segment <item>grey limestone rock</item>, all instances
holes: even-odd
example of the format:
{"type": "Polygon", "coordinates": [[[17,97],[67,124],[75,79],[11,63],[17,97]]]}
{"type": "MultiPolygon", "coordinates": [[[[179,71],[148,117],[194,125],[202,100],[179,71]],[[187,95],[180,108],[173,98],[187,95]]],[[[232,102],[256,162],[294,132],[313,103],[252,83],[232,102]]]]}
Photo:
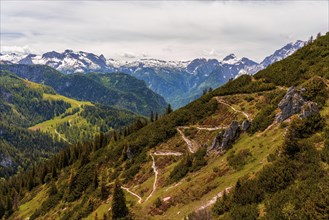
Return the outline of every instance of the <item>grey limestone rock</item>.
{"type": "Polygon", "coordinates": [[[302,97],[299,91],[297,91],[295,87],[290,87],[285,95],[278,105],[281,111],[278,115],[277,113],[276,120],[278,122],[282,122],[294,114],[296,114],[300,112],[303,106],[306,102],[302,97]]]}
{"type": "Polygon", "coordinates": [[[236,139],[239,135],[240,134],[240,130],[239,123],[237,121],[233,121],[227,129],[226,129],[224,133],[222,142],[220,147],[221,149],[221,151],[232,145],[232,144],[236,139]]]}
{"type": "Polygon", "coordinates": [[[221,144],[224,132],[225,131],[221,131],[213,140],[212,144],[209,150],[207,151],[210,151],[218,148],[221,144]]]}
{"type": "Polygon", "coordinates": [[[215,149],[219,151],[222,151],[226,149],[231,146],[238,137],[239,137],[240,133],[241,130],[238,122],[237,121],[233,121],[229,126],[229,127],[224,130],[226,131],[221,131],[214,139],[212,144],[209,150],[208,151],[214,150],[215,149]]]}
{"type": "Polygon", "coordinates": [[[129,146],[128,147],[126,153],[128,159],[134,158],[132,157],[134,156],[132,151],[131,150],[129,146]]]}
{"type": "Polygon", "coordinates": [[[245,131],[250,127],[251,123],[249,120],[244,120],[242,123],[241,128],[244,132],[245,131]]]}

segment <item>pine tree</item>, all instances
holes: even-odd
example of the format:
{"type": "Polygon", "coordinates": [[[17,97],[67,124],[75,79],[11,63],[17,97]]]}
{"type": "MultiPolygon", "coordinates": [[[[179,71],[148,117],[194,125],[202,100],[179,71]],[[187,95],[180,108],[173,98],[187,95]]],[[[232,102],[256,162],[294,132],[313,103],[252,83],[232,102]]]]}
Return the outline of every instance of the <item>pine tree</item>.
{"type": "Polygon", "coordinates": [[[155,121],[157,121],[159,117],[157,111],[155,114],[155,121]]]}
{"type": "Polygon", "coordinates": [[[109,193],[106,186],[105,181],[105,177],[103,176],[101,181],[101,185],[100,189],[101,193],[101,197],[104,201],[105,200],[108,198],[109,193]]]}
{"type": "Polygon", "coordinates": [[[58,191],[54,181],[53,180],[50,184],[49,194],[50,196],[55,195],[59,192],[58,191]]]}
{"type": "Polygon", "coordinates": [[[5,215],[10,216],[11,215],[13,211],[13,207],[12,200],[10,196],[7,196],[6,205],[6,210],[7,214],[5,215]]]}
{"type": "Polygon", "coordinates": [[[154,122],[154,114],[152,110],[150,116],[150,121],[153,122],[154,122]]]}
{"type": "Polygon", "coordinates": [[[57,178],[58,176],[57,171],[55,165],[54,165],[52,169],[52,178],[57,178]]]}
{"type": "Polygon", "coordinates": [[[171,106],[169,103],[166,110],[166,114],[169,114],[173,111],[171,106]]]}
{"type": "Polygon", "coordinates": [[[4,215],[5,213],[5,207],[2,201],[0,199],[0,218],[1,220],[4,215]]]}
{"type": "Polygon", "coordinates": [[[112,218],[113,220],[117,219],[124,218],[128,217],[129,213],[129,211],[126,205],[126,203],[123,191],[121,188],[121,186],[117,180],[116,179],[114,186],[113,196],[112,209],[112,218]]]}
{"type": "Polygon", "coordinates": [[[94,189],[98,189],[97,188],[99,184],[98,183],[98,173],[96,168],[94,174],[93,183],[94,189]]]}

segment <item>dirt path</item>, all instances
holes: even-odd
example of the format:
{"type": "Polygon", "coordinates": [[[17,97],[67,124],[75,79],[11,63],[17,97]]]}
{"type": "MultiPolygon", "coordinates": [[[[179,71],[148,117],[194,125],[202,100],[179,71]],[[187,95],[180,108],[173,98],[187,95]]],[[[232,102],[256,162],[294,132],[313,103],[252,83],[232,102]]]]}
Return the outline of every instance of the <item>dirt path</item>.
{"type": "Polygon", "coordinates": [[[152,165],[152,167],[155,174],[155,179],[153,184],[153,188],[151,192],[147,198],[144,200],[147,201],[150,197],[151,199],[151,197],[156,189],[158,175],[158,171],[156,166],[155,164],[155,160],[152,154],[149,155],[152,157],[152,162],[153,160],[152,165]]]}
{"type": "MultiPolygon", "coordinates": [[[[201,210],[206,208],[214,204],[217,200],[219,198],[223,196],[223,192],[220,192],[217,194],[209,201],[204,205],[199,208],[198,210],[201,210]]],[[[227,193],[229,193],[231,188],[232,187],[227,187],[224,191],[227,193]]]]}
{"type": "MultiPolygon", "coordinates": [[[[154,157],[151,152],[150,155],[152,159],[152,165],[153,171],[155,175],[155,178],[153,184],[152,190],[148,197],[144,200],[144,203],[145,202],[151,198],[157,187],[158,175],[158,169],[156,166],[154,157]]],[[[183,154],[184,153],[169,151],[171,152],[164,152],[161,151],[157,152],[152,153],[156,156],[182,156],[183,154]]],[[[143,202],[143,199],[137,194],[133,192],[126,187],[121,186],[122,189],[126,190],[126,191],[139,199],[138,202],[139,203],[141,204],[143,202]]]]}
{"type": "Polygon", "coordinates": [[[174,185],[169,187],[165,190],[166,192],[170,189],[175,187],[181,184],[183,182],[179,182],[174,185]]]}
{"type": "Polygon", "coordinates": [[[201,210],[206,208],[215,203],[218,198],[222,197],[223,194],[224,193],[220,192],[217,194],[209,201],[204,205],[199,208],[198,210],[201,210]]]}
{"type": "Polygon", "coordinates": [[[216,100],[220,103],[229,107],[234,111],[242,114],[249,120],[250,120],[250,118],[248,114],[242,111],[236,109],[232,106],[225,102],[221,99],[219,98],[221,97],[216,97],[216,100]]]}
{"type": "Polygon", "coordinates": [[[122,189],[126,190],[126,191],[139,199],[138,202],[140,205],[142,202],[142,198],[140,196],[133,192],[128,189],[128,188],[121,186],[122,189]]]}
{"type": "Polygon", "coordinates": [[[65,138],[55,129],[55,133],[58,135],[59,135],[60,138],[66,142],[70,144],[73,144],[65,138]]]}
{"type": "Polygon", "coordinates": [[[185,127],[177,127],[177,131],[179,132],[183,139],[186,143],[188,148],[191,153],[194,153],[193,146],[192,147],[192,142],[185,136],[184,132],[179,129],[183,128],[187,128],[185,127]]]}
{"type": "Polygon", "coordinates": [[[154,152],[153,155],[158,156],[181,156],[184,154],[180,152],[166,152],[160,151],[158,152],[154,152]]]}
{"type": "Polygon", "coordinates": [[[195,127],[199,130],[204,130],[211,131],[223,129],[227,128],[227,126],[215,127],[211,128],[205,127],[201,127],[197,126],[195,127]]]}

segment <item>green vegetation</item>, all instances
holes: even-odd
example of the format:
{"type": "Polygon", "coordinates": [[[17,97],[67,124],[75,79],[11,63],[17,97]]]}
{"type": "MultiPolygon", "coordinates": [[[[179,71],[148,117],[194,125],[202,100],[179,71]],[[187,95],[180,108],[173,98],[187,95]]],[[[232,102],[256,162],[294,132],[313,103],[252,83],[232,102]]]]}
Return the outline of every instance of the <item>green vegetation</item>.
{"type": "Polygon", "coordinates": [[[228,157],[227,160],[228,160],[228,164],[234,168],[235,169],[242,169],[242,167],[246,164],[247,160],[251,155],[251,154],[250,150],[246,149],[245,150],[241,150],[235,154],[235,153],[233,150],[231,153],[228,157]]]}
{"type": "Polygon", "coordinates": [[[126,208],[126,203],[123,191],[121,188],[121,185],[117,182],[119,181],[115,181],[114,186],[113,194],[112,211],[112,218],[113,220],[120,219],[130,219],[128,218],[129,212],[127,206],[126,208]]]}
{"type": "Polygon", "coordinates": [[[0,161],[4,161],[0,167],[0,177],[6,177],[25,170],[27,168],[37,164],[36,163],[48,158],[66,146],[65,143],[55,140],[47,133],[27,131],[27,127],[35,123],[52,118],[65,112],[72,105],[62,100],[46,100],[42,98],[46,91],[51,93],[55,92],[51,88],[25,81],[5,71],[0,71],[0,109],[1,113],[0,118],[0,161]]]}
{"type": "Polygon", "coordinates": [[[50,86],[58,93],[64,96],[80,100],[88,101],[105,105],[115,106],[123,109],[127,109],[133,112],[147,116],[149,115],[151,111],[163,114],[167,105],[164,99],[159,95],[150,90],[142,80],[139,80],[129,75],[121,73],[94,73],[84,74],[80,73],[67,75],[61,73],[45,65],[26,65],[19,64],[15,65],[0,65],[1,69],[10,71],[18,76],[37,83],[41,83],[50,86]]]}
{"type": "Polygon", "coordinates": [[[65,110],[71,107],[70,104],[62,100],[45,100],[42,95],[47,92],[54,92],[51,88],[42,86],[36,86],[35,84],[31,84],[10,73],[5,71],[0,71],[0,95],[1,93],[0,100],[2,104],[0,108],[1,113],[1,121],[20,126],[27,127],[42,121],[48,120],[52,118],[65,112],[65,110]]]}
{"type": "Polygon", "coordinates": [[[273,162],[265,167],[256,177],[246,177],[237,182],[233,193],[218,200],[213,209],[214,213],[218,215],[223,215],[234,219],[242,217],[245,219],[255,219],[259,216],[258,204],[265,204],[266,212],[264,219],[285,219],[289,217],[299,219],[321,219],[327,216],[328,207],[326,196],[329,189],[327,186],[328,177],[325,170],[320,166],[320,156],[310,142],[306,139],[320,130],[321,132],[323,125],[322,120],[319,115],[315,115],[303,120],[295,118],[290,125],[283,146],[283,153],[273,162]],[[307,203],[301,201],[307,200],[307,203]],[[320,209],[316,207],[324,207],[320,209]]]}
{"type": "MultiPolygon", "coordinates": [[[[298,51],[289,58],[271,66],[252,77],[242,76],[205,95],[181,109],[166,114],[151,123],[147,123],[141,119],[123,129],[99,134],[92,140],[71,145],[52,158],[37,166],[0,183],[0,195],[2,207],[6,207],[5,218],[9,218],[38,216],[44,219],[58,218],[63,219],[95,218],[112,215],[105,209],[112,207],[112,214],[122,209],[125,216],[111,216],[116,218],[127,216],[138,219],[148,216],[155,219],[181,219],[187,216],[193,211],[207,206],[212,212],[206,210],[190,214],[191,219],[201,219],[212,214],[216,219],[327,219],[329,206],[328,165],[328,125],[329,109],[326,89],[318,79],[327,85],[329,38],[328,34],[298,51]],[[205,143],[211,143],[218,130],[214,131],[203,130],[194,134],[192,129],[189,136],[198,146],[198,152],[189,155],[187,147],[188,141],[184,140],[176,130],[178,126],[191,127],[212,127],[229,124],[232,120],[238,118],[239,124],[242,119],[239,112],[228,112],[227,107],[217,103],[217,96],[249,114],[253,118],[251,131],[240,135],[230,149],[219,154],[214,151],[206,152],[205,143]],[[292,85],[305,88],[305,99],[321,101],[324,93],[321,112],[302,120],[295,114],[287,124],[288,128],[287,133],[283,125],[275,124],[270,127],[279,102],[285,93],[286,87],[292,85]],[[38,205],[30,196],[33,191],[39,199],[41,193],[45,198],[38,205]],[[161,155],[156,156],[155,152],[181,152],[182,155],[161,155]],[[301,76],[298,67],[292,62],[298,62],[307,69],[301,76]],[[224,191],[228,191],[211,208],[210,204],[224,191]],[[19,207],[15,207],[15,198],[23,198],[19,207]],[[26,210],[26,204],[35,204],[34,210],[26,210]],[[124,194],[116,181],[120,181],[124,187],[124,194]],[[281,76],[277,67],[285,68],[281,76]],[[116,187],[119,196],[114,196],[116,187]],[[56,191],[60,199],[54,196],[56,191]],[[155,158],[149,158],[150,153],[155,158]]],[[[86,116],[91,121],[101,119],[86,116]]],[[[102,109],[96,113],[102,115],[102,109]]]]}
{"type": "Polygon", "coordinates": [[[328,48],[329,44],[328,39],[328,33],[324,36],[320,37],[316,40],[308,45],[300,49],[292,56],[290,56],[283,60],[279,62],[273,63],[270,67],[258,72],[255,76],[256,79],[260,79],[282,86],[288,86],[297,85],[312,77],[316,76],[320,76],[329,79],[329,72],[328,68],[329,58],[329,53],[328,48]]]}
{"type": "MultiPolygon", "coordinates": [[[[97,105],[96,106],[89,102],[83,102],[72,99],[56,94],[52,88],[25,80],[13,75],[6,71],[0,71],[0,88],[1,116],[0,129],[2,137],[0,141],[0,161],[4,161],[0,167],[0,177],[6,177],[23,171],[41,161],[49,159],[54,153],[58,152],[68,144],[87,141],[94,139],[101,132],[107,132],[113,129],[118,129],[133,123],[136,119],[136,115],[130,111],[117,109],[113,107],[97,105]]],[[[128,127],[132,130],[136,129],[128,127]]]]}
{"type": "Polygon", "coordinates": [[[305,89],[302,93],[303,98],[309,101],[313,101],[317,103],[320,108],[322,108],[325,103],[325,102],[328,97],[328,93],[325,82],[320,78],[318,77],[312,77],[312,78],[301,85],[301,87],[305,89]]]}

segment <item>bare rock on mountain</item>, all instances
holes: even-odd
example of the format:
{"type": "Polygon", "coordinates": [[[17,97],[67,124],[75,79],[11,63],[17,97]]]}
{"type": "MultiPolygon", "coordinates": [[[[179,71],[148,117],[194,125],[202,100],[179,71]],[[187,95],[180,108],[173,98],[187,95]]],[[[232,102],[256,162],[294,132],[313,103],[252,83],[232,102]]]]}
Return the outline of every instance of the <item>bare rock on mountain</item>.
{"type": "Polygon", "coordinates": [[[278,105],[281,111],[276,117],[276,121],[280,123],[281,122],[282,122],[291,116],[300,112],[303,106],[306,102],[303,98],[298,90],[297,91],[295,87],[290,87],[285,95],[278,105]]]}
{"type": "Polygon", "coordinates": [[[215,149],[221,152],[231,146],[234,142],[239,136],[241,132],[241,129],[238,122],[237,121],[233,121],[228,128],[225,129],[225,131],[221,131],[214,139],[212,145],[208,151],[208,152],[215,149]]]}
{"type": "Polygon", "coordinates": [[[132,152],[130,147],[128,146],[126,153],[128,159],[132,159],[134,155],[133,156],[133,152],[132,152]]]}
{"type": "Polygon", "coordinates": [[[3,156],[5,155],[0,154],[0,166],[5,167],[9,167],[13,166],[13,162],[11,158],[9,157],[3,156]]]}
{"type": "Polygon", "coordinates": [[[290,87],[285,95],[278,105],[281,111],[281,113],[277,114],[276,121],[278,122],[282,122],[288,118],[295,114],[300,113],[299,117],[303,119],[309,117],[310,115],[319,113],[319,111],[317,103],[310,101],[305,101],[301,95],[305,89],[303,88],[299,91],[294,87],[290,87]]]}
{"type": "Polygon", "coordinates": [[[232,145],[235,140],[237,139],[240,134],[240,130],[239,123],[237,121],[233,121],[227,129],[226,129],[224,133],[222,142],[220,147],[222,151],[223,150],[232,145]]]}
{"type": "Polygon", "coordinates": [[[221,145],[224,133],[224,131],[221,131],[213,140],[212,144],[209,150],[207,151],[209,151],[219,148],[221,145]]]}
{"type": "Polygon", "coordinates": [[[242,123],[241,127],[242,131],[247,131],[251,124],[252,123],[248,120],[244,120],[242,123]]]}

